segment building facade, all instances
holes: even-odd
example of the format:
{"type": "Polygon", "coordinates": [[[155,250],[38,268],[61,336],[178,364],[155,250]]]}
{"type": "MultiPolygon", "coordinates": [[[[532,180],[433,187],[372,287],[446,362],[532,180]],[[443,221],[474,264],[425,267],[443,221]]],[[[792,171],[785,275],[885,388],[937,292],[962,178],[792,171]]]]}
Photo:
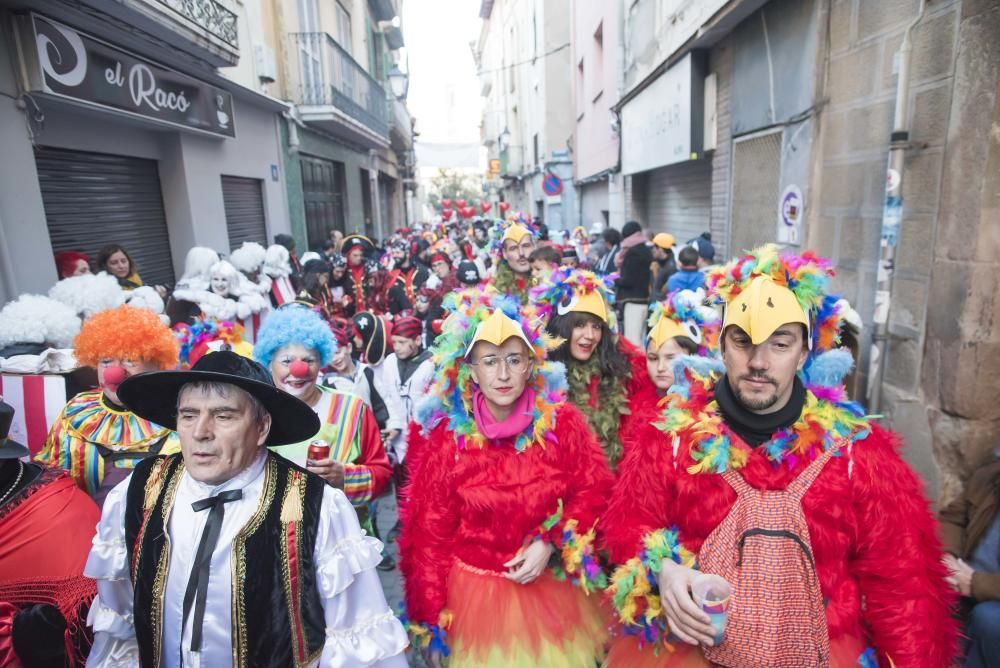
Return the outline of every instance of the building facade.
{"type": "Polygon", "coordinates": [[[289,229],[283,173],[279,120],[287,105],[221,74],[220,68],[232,68],[251,47],[240,28],[241,15],[215,0],[184,3],[167,0],[137,0],[125,3],[12,0],[0,3],[0,139],[4,159],[0,181],[0,299],[5,301],[25,292],[45,292],[57,280],[53,252],[78,249],[92,255],[104,244],[119,243],[131,252],[145,281],[169,286],[180,273],[186,252],[193,245],[206,245],[224,253],[246,240],[262,241],[289,229]]]}
{"type": "Polygon", "coordinates": [[[992,450],[1000,436],[1000,409],[985,398],[1000,357],[1000,332],[992,315],[1000,248],[997,242],[1000,145],[994,129],[1000,114],[1000,4],[953,0],[923,4],[916,0],[714,0],[703,2],[638,0],[625,7],[625,91],[617,108],[621,115],[622,172],[631,176],[631,210],[649,229],[668,231],[683,240],[708,229],[723,258],[768,241],[813,249],[835,261],[836,287],[852,304],[864,322],[852,391],[863,403],[877,386],[886,421],[906,437],[905,456],[942,501],[951,499],[983,454],[992,450]],[[870,375],[875,324],[888,324],[884,377],[870,375]],[[886,170],[893,142],[905,155],[898,167],[886,170]],[[880,292],[879,276],[895,275],[891,291],[880,292]]]}
{"type": "Polygon", "coordinates": [[[571,3],[571,62],[575,68],[573,79],[573,96],[575,112],[575,125],[573,141],[574,181],[579,194],[580,222],[589,230],[611,226],[620,228],[626,220],[624,179],[620,170],[620,146],[619,119],[612,109],[618,101],[624,86],[623,67],[622,2],[603,3],[571,3]]]}
{"type": "Polygon", "coordinates": [[[403,100],[391,91],[390,76],[399,70],[398,51],[404,44],[399,22],[399,0],[303,0],[289,1],[269,0],[270,31],[276,46],[275,94],[293,105],[282,128],[291,227],[300,247],[314,249],[321,245],[333,229],[383,238],[407,222],[405,192],[414,185],[413,123],[403,100]]]}
{"type": "Polygon", "coordinates": [[[543,220],[552,230],[571,229],[580,223],[580,208],[573,176],[573,136],[575,128],[573,105],[568,103],[572,95],[569,0],[482,0],[480,7],[482,26],[475,53],[484,101],[482,137],[489,158],[498,169],[493,174],[492,187],[496,200],[508,202],[512,211],[543,220]]]}

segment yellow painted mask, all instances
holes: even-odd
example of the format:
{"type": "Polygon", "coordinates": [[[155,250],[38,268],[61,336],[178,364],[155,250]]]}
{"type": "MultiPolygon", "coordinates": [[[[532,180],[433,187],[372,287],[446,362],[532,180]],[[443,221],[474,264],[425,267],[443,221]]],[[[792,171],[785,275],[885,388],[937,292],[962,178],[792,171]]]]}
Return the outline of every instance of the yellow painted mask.
{"type": "Polygon", "coordinates": [[[757,276],[751,280],[750,285],[727,305],[723,325],[723,332],[730,325],[738,326],[749,335],[754,346],[766,341],[780,326],[790,323],[801,323],[807,327],[807,341],[810,326],[808,317],[790,289],[776,283],[768,276],[757,276]]]}
{"type": "Polygon", "coordinates": [[[495,309],[492,314],[479,324],[470,343],[465,352],[466,357],[470,354],[476,343],[483,341],[499,346],[511,337],[517,337],[524,341],[530,351],[534,350],[530,342],[524,334],[519,324],[508,316],[500,309],[495,309]]]}

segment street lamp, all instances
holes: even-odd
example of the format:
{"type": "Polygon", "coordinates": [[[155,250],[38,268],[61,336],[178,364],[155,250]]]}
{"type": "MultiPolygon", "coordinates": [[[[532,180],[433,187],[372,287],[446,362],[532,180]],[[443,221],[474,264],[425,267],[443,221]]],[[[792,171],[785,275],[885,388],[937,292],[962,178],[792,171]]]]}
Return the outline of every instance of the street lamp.
{"type": "Polygon", "coordinates": [[[499,144],[501,150],[505,150],[510,147],[511,133],[509,128],[505,127],[501,133],[498,140],[499,144]]]}
{"type": "Polygon", "coordinates": [[[387,75],[393,95],[398,99],[402,99],[406,96],[408,87],[408,75],[400,70],[395,64],[387,75]]]}

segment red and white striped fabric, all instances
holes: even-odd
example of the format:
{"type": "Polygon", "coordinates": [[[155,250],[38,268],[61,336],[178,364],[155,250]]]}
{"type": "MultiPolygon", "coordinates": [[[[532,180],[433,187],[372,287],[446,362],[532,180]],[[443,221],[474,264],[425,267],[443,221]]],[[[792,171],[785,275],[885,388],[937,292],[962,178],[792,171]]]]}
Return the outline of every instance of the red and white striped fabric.
{"type": "Polygon", "coordinates": [[[290,279],[287,277],[278,277],[273,279],[271,292],[274,299],[273,300],[279,306],[280,306],[295,300],[296,296],[295,291],[290,279]]]}
{"type": "Polygon", "coordinates": [[[259,331],[261,323],[267,312],[268,311],[262,311],[256,314],[253,314],[240,322],[244,328],[244,339],[251,344],[255,342],[257,332],[259,331]]]}
{"type": "Polygon", "coordinates": [[[12,439],[29,447],[32,457],[42,449],[51,426],[67,402],[66,377],[58,374],[30,375],[0,374],[0,394],[5,402],[12,406],[15,412],[9,435],[12,439]]]}

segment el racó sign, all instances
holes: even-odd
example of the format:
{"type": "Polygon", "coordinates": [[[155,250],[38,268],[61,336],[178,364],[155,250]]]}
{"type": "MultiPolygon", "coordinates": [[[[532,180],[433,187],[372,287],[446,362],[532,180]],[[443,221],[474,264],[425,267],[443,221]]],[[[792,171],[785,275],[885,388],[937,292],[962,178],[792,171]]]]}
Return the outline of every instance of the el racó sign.
{"type": "Polygon", "coordinates": [[[44,17],[32,15],[30,35],[23,42],[25,61],[37,63],[33,84],[42,92],[94,106],[107,108],[182,128],[235,138],[232,97],[229,92],[145,60],[44,17]],[[32,40],[34,49],[30,48],[27,40],[32,40]]]}

